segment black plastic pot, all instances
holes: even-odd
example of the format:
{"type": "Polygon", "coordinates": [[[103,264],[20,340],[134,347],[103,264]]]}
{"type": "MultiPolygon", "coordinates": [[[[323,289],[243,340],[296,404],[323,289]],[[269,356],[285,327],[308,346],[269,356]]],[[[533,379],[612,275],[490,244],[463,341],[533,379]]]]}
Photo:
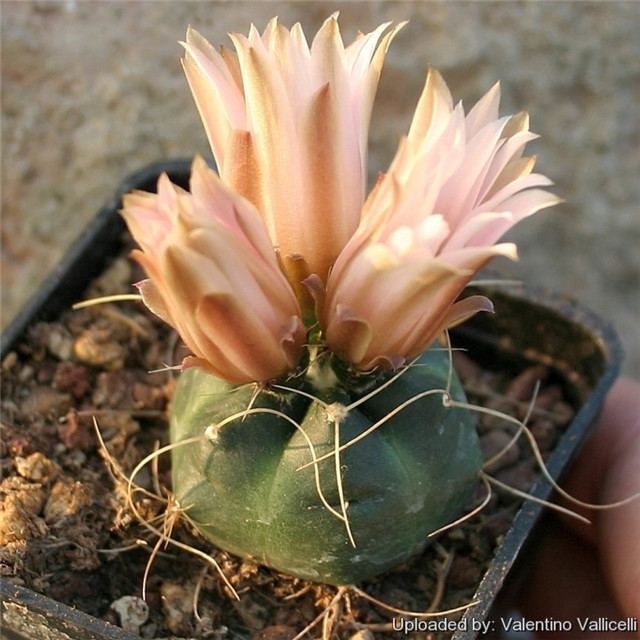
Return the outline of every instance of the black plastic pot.
{"type": "MultiPolygon", "coordinates": [[[[471,348],[492,369],[514,362],[551,364],[561,378],[571,401],[578,410],[547,463],[550,472],[557,480],[575,455],[594,422],[603,399],[619,372],[622,356],[620,344],[612,326],[566,299],[528,288],[511,289],[482,290],[495,302],[496,314],[480,314],[456,329],[452,337],[454,345],[471,348]]],[[[26,334],[28,327],[41,320],[51,320],[81,298],[88,284],[122,248],[124,224],[118,213],[122,194],[134,189],[153,191],[160,171],[166,171],[174,182],[187,187],[190,162],[178,160],[152,166],[134,175],[122,183],[113,198],[105,205],[31,301],[2,335],[2,358],[12,351],[26,334]]],[[[31,591],[0,580],[2,598],[3,636],[9,640],[21,638],[111,640],[128,640],[136,637],[114,626],[31,591]]],[[[478,604],[468,611],[463,619],[466,623],[453,636],[453,640],[471,640],[478,637],[477,624],[496,615],[496,597],[508,591],[513,578],[509,574],[539,521],[544,508],[528,501],[521,508],[473,598],[478,604]]],[[[552,490],[546,482],[540,481],[530,491],[535,497],[547,499],[552,490]]]]}

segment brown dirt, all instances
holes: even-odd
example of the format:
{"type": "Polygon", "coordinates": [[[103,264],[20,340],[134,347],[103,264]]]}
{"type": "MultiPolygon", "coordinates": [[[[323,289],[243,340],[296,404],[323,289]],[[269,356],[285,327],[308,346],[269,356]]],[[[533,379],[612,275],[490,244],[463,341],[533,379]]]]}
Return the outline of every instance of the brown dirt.
{"type": "MultiPolygon", "coordinates": [[[[290,639],[324,611],[337,594],[334,588],[293,579],[212,548],[182,520],[164,522],[173,525],[171,536],[211,554],[241,599],[233,600],[218,573],[206,562],[172,546],[155,547],[158,539],[135,520],[127,499],[126,477],[143,457],[167,441],[167,410],[175,380],[173,372],[148,373],[180,360],[181,351],[174,334],[134,302],[65,312],[54,322],[36,324],[16,351],[6,356],[2,364],[2,518],[0,528],[0,570],[6,579],[151,638],[243,638],[279,640],[290,639]],[[146,584],[147,615],[141,600],[144,576],[152,557],[146,584]],[[107,449],[101,448],[94,426],[95,419],[107,449]],[[143,608],[139,621],[133,613],[143,608]]],[[[368,594],[392,606],[416,612],[467,605],[521,501],[505,493],[495,493],[483,513],[447,532],[413,561],[361,586],[368,594]],[[435,596],[440,579],[444,586],[442,596],[435,596]]],[[[543,382],[530,425],[545,456],[573,412],[547,368],[532,365],[518,372],[497,373],[486,371],[464,354],[456,353],[455,362],[471,401],[524,418],[537,380],[543,382]]],[[[353,591],[344,593],[323,621],[325,634],[333,630],[341,638],[398,637],[391,624],[394,614],[353,591]]],[[[150,493],[136,493],[136,508],[161,529],[171,473],[166,455],[137,476],[135,482],[150,493]]],[[[526,491],[536,472],[527,444],[522,440],[488,470],[495,478],[526,491]]],[[[138,275],[127,258],[119,258],[86,297],[127,291],[138,275]]],[[[507,443],[514,426],[493,416],[478,419],[484,453],[488,458],[507,443]]],[[[322,636],[322,623],[312,630],[310,637],[322,636]]],[[[449,637],[420,633],[414,637],[449,637]]]]}

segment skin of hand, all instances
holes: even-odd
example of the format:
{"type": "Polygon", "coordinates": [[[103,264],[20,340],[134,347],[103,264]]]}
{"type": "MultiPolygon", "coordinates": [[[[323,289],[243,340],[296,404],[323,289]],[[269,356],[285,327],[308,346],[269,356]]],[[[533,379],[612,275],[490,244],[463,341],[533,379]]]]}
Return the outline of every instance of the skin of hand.
{"type": "MultiPolygon", "coordinates": [[[[541,633],[535,637],[544,640],[569,640],[573,638],[607,640],[640,637],[640,633],[624,632],[585,632],[580,630],[576,619],[605,617],[615,621],[636,618],[640,629],[640,497],[622,506],[603,511],[583,509],[564,503],[589,518],[593,524],[588,525],[567,517],[557,517],[543,540],[519,608],[526,619],[533,620],[570,620],[573,624],[573,632],[541,633]]],[[[640,493],[640,383],[622,377],[615,384],[607,396],[596,428],[577,458],[563,487],[571,495],[588,503],[609,504],[640,493]]]]}

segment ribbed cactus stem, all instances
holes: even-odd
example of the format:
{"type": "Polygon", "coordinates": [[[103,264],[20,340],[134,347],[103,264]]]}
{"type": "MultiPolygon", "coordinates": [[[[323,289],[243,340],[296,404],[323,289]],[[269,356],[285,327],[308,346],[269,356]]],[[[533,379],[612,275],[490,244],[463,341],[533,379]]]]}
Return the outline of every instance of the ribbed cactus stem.
{"type": "MultiPolygon", "coordinates": [[[[477,435],[469,411],[443,404],[443,394],[450,380],[448,356],[436,347],[419,358],[407,371],[370,375],[356,373],[337,360],[318,357],[301,376],[266,388],[236,387],[193,368],[182,373],[172,402],[171,437],[174,443],[200,435],[215,433],[215,437],[175,448],[172,455],[174,494],[196,527],[221,548],[298,577],[339,585],[355,583],[376,575],[406,560],[427,545],[428,534],[458,517],[473,495],[482,461],[477,435]]],[[[455,375],[448,391],[454,399],[465,399],[455,375]]]]}

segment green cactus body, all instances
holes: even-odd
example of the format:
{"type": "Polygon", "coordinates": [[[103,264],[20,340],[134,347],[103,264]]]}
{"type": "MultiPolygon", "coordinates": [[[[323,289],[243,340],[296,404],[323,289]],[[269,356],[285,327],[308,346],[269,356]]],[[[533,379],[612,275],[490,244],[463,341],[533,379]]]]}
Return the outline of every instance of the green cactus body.
{"type": "MultiPolygon", "coordinates": [[[[394,375],[354,376],[328,364],[312,366],[306,375],[293,382],[300,393],[273,388],[256,393],[255,386],[235,387],[195,368],[182,373],[172,402],[171,439],[174,443],[208,433],[209,438],[176,447],[172,453],[172,479],[175,496],[199,531],[223,549],[297,577],[337,585],[352,584],[374,576],[403,562],[428,544],[428,534],[458,517],[473,495],[482,461],[478,439],[469,411],[444,405],[441,392],[423,396],[395,413],[364,438],[336,454],[336,434],[341,445],[353,439],[413,397],[428,390],[447,388],[448,359],[445,351],[434,348],[421,356],[415,365],[378,392],[345,413],[345,409],[394,375]],[[333,454],[315,465],[307,466],[312,460],[311,443],[316,457],[333,454]],[[339,466],[343,500],[335,476],[339,466]],[[339,517],[345,504],[348,525],[339,517]],[[235,413],[241,417],[217,426],[235,413]],[[318,484],[321,488],[329,510],[319,496],[318,484]],[[251,406],[251,413],[241,416],[251,406]]],[[[454,375],[450,392],[455,399],[465,398],[460,385],[454,375]]]]}

